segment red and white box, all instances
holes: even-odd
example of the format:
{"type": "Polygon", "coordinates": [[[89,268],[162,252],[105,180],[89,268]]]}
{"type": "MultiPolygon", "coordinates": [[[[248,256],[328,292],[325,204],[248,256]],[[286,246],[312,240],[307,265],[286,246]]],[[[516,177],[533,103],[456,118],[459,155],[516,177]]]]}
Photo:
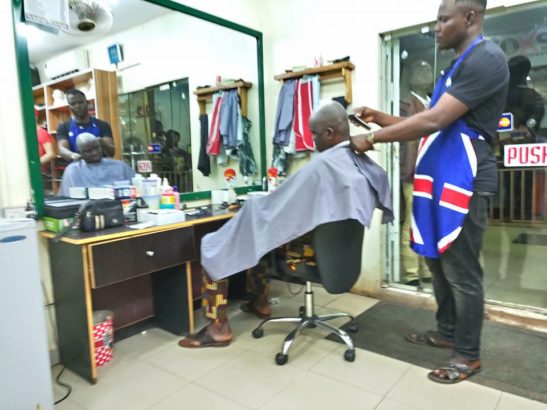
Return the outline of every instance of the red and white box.
{"type": "Polygon", "coordinates": [[[95,362],[96,366],[101,366],[109,362],[113,357],[113,323],[112,316],[108,315],[105,319],[93,325],[94,354],[95,362]]]}

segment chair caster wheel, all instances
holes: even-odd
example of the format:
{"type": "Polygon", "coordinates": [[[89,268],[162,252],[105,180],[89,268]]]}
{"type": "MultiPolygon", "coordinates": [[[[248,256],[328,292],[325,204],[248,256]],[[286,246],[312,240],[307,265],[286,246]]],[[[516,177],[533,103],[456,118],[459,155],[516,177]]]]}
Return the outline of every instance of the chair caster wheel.
{"type": "Polygon", "coordinates": [[[351,350],[349,349],[344,352],[344,359],[349,362],[353,362],[355,359],[355,350],[351,350]]]}
{"type": "Polygon", "coordinates": [[[281,366],[282,365],[286,364],[288,360],[288,355],[280,353],[278,353],[277,355],[276,353],[275,360],[276,364],[281,366]]]}
{"type": "Polygon", "coordinates": [[[257,328],[253,330],[252,333],[253,338],[258,339],[264,336],[264,330],[261,328],[257,328]]]}
{"type": "Polygon", "coordinates": [[[359,329],[357,325],[356,324],[352,324],[347,326],[346,331],[350,333],[354,333],[358,332],[359,329]]]}

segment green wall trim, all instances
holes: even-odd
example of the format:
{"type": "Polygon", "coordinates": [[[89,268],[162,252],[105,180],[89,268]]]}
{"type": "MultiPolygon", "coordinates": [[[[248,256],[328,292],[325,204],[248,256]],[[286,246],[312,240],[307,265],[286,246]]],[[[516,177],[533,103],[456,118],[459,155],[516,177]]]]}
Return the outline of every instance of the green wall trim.
{"type": "Polygon", "coordinates": [[[34,104],[32,92],[32,84],[30,76],[28,52],[26,38],[18,27],[22,24],[23,18],[23,0],[13,0],[13,14],[14,36],[16,51],[16,60],[19,82],[21,107],[23,120],[23,129],[25,134],[26,148],[31,187],[32,200],[34,204],[38,216],[42,216],[43,212],[43,198],[44,194],[39,157],[36,127],[36,121],[34,115],[34,104]]]}
{"type": "MultiPolygon", "coordinates": [[[[23,32],[20,28],[20,24],[24,22],[23,0],[12,0],[13,12],[14,34],[22,113],[23,119],[31,186],[34,203],[38,217],[43,217],[44,192],[39,159],[35,120],[33,107],[32,84],[30,76],[28,49],[26,39],[23,32]]],[[[251,36],[257,40],[257,60],[259,104],[259,119],[260,123],[259,130],[261,173],[261,178],[266,175],[266,156],[265,123],[264,88],[263,43],[262,33],[247,27],[213,15],[169,0],[143,0],[150,3],[162,6],[251,36]]],[[[181,193],[181,201],[210,199],[211,195],[210,191],[181,193]]],[[[239,187],[235,190],[239,194],[254,190],[254,187],[239,187]]]]}
{"type": "Polygon", "coordinates": [[[261,165],[260,167],[261,177],[265,177],[267,175],[266,168],[267,170],[266,157],[266,141],[265,134],[266,136],[265,126],[265,102],[264,79],[263,52],[263,37],[261,33],[258,33],[257,42],[257,53],[258,81],[259,103],[259,112],[260,126],[259,130],[260,142],[260,161],[261,165]]]}
{"type": "Polygon", "coordinates": [[[262,33],[245,26],[233,22],[216,16],[191,7],[174,2],[170,0],[144,0],[144,1],[169,8],[201,19],[228,28],[250,35],[256,38],[260,37],[262,33]]]}
{"type": "Polygon", "coordinates": [[[200,200],[210,200],[211,198],[211,191],[200,191],[196,192],[180,193],[180,201],[182,202],[200,200]]]}
{"type": "MultiPolygon", "coordinates": [[[[211,200],[211,191],[200,191],[196,192],[182,193],[180,195],[180,202],[186,202],[200,200],[211,200]]],[[[238,187],[234,188],[236,194],[241,195],[254,191],[261,191],[262,187],[259,185],[254,185],[250,186],[246,186],[238,187]]]]}

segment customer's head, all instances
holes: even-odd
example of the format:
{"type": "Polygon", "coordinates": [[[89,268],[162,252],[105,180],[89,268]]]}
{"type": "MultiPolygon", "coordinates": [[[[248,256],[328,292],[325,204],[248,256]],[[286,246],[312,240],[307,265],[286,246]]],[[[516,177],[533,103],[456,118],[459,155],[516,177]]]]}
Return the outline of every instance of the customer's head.
{"type": "Polygon", "coordinates": [[[309,126],[312,133],[317,150],[322,151],[326,150],[341,142],[349,139],[349,123],[345,109],[338,102],[331,102],[322,106],[311,115],[309,122],[309,126]]]}
{"type": "Polygon", "coordinates": [[[482,32],[484,19],[484,15],[486,8],[486,0],[442,0],[438,12],[435,29],[437,36],[437,41],[439,49],[444,50],[453,49],[462,52],[458,49],[470,39],[475,37],[482,32]]]}
{"type": "Polygon", "coordinates": [[[85,95],[82,91],[75,89],[68,89],[65,94],[67,103],[73,115],[78,119],[82,118],[86,118],[89,114],[88,109],[88,104],[87,99],[85,95]]]}
{"type": "Polygon", "coordinates": [[[86,132],[79,134],[76,140],[76,143],[81,155],[82,159],[87,163],[99,163],[102,159],[102,151],[99,138],[98,138],[92,134],[86,132]]]}

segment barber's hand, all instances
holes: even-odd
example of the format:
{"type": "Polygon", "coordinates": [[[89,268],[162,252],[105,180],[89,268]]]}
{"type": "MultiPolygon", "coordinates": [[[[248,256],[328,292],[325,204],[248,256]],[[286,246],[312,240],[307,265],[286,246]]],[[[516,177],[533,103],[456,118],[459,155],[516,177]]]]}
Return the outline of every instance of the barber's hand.
{"type": "Polygon", "coordinates": [[[354,113],[359,116],[362,120],[368,123],[369,122],[376,122],[375,119],[375,114],[377,111],[368,107],[364,106],[353,109],[354,113]]]}
{"type": "Polygon", "coordinates": [[[76,153],[73,152],[71,155],[71,161],[76,161],[80,160],[81,157],[80,154],[76,153]]]}
{"type": "Polygon", "coordinates": [[[359,134],[361,135],[352,136],[350,139],[350,149],[351,149],[357,154],[362,154],[366,152],[366,151],[373,150],[373,144],[370,143],[367,139],[368,134],[359,134]]]}
{"type": "Polygon", "coordinates": [[[106,156],[110,158],[114,157],[115,152],[115,148],[114,143],[112,138],[108,137],[101,137],[99,139],[102,151],[106,156]]]}

